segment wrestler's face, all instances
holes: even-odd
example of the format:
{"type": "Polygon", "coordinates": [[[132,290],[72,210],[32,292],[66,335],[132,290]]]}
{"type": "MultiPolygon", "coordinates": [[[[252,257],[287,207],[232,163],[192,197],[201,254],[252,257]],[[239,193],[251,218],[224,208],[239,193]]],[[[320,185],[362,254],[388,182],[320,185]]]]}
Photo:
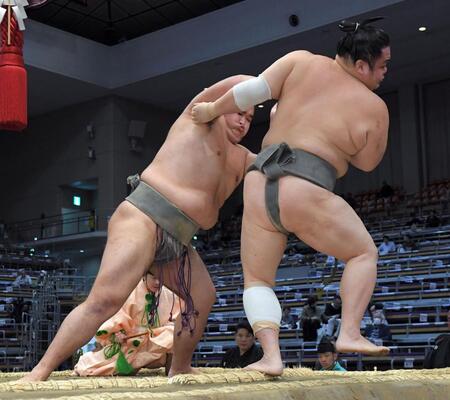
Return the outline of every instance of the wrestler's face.
{"type": "Polygon", "coordinates": [[[335,353],[330,352],[326,352],[324,353],[319,353],[319,357],[318,355],[320,366],[324,369],[329,369],[337,359],[337,354],[335,353]]]}
{"type": "Polygon", "coordinates": [[[242,328],[237,331],[237,332],[235,336],[236,343],[239,348],[241,353],[243,353],[247,351],[251,348],[254,343],[254,336],[247,330],[248,329],[242,328]]]}
{"type": "Polygon", "coordinates": [[[356,65],[357,70],[360,75],[361,79],[366,85],[369,89],[374,90],[378,88],[383,80],[387,71],[387,64],[391,57],[390,47],[385,47],[382,51],[380,57],[377,58],[374,63],[373,68],[370,68],[370,66],[367,62],[360,60],[357,61],[355,67],[356,65]]]}
{"type": "Polygon", "coordinates": [[[237,144],[244,138],[248,131],[253,118],[254,110],[252,109],[248,111],[224,115],[228,140],[233,144],[237,144]]]}

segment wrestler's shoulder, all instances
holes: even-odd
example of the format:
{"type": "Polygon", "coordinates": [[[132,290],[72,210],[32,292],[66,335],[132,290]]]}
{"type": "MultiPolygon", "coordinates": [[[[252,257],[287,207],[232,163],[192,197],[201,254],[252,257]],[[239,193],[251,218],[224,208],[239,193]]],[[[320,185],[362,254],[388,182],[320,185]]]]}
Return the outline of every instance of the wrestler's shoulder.
{"type": "Polygon", "coordinates": [[[187,129],[195,129],[195,131],[205,131],[205,132],[209,131],[209,124],[196,124],[192,119],[192,117],[189,111],[184,110],[174,122],[171,128],[169,133],[174,132],[183,132],[184,135],[187,129]]]}
{"type": "Polygon", "coordinates": [[[244,146],[240,144],[239,144],[234,145],[234,146],[240,154],[244,155],[245,156],[253,154],[253,153],[244,146]]]}
{"type": "Polygon", "coordinates": [[[245,152],[249,152],[249,150],[244,146],[240,144],[235,144],[234,147],[241,150],[245,152]]]}
{"type": "Polygon", "coordinates": [[[306,50],[298,50],[287,54],[284,58],[286,63],[302,68],[308,67],[313,64],[318,67],[323,64],[330,62],[330,58],[320,55],[314,54],[306,50]]]}
{"type": "Polygon", "coordinates": [[[297,50],[286,54],[284,57],[286,58],[290,58],[296,61],[311,60],[319,56],[312,53],[306,50],[297,50]]]}

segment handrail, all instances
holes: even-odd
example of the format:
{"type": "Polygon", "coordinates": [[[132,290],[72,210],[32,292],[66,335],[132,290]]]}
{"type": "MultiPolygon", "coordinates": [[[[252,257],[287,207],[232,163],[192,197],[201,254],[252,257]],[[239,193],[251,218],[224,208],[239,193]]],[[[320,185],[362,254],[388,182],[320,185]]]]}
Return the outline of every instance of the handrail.
{"type": "Polygon", "coordinates": [[[47,239],[57,237],[90,232],[97,230],[99,225],[99,218],[97,210],[92,209],[90,210],[83,210],[61,214],[50,217],[26,220],[7,224],[7,230],[10,241],[17,241],[24,242],[42,239],[47,239]]]}

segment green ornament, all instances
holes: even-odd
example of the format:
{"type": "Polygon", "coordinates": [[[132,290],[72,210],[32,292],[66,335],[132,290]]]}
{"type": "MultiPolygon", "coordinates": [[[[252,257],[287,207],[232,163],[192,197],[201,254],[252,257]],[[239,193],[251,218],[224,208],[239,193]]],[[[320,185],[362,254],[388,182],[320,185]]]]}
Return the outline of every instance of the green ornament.
{"type": "Polygon", "coordinates": [[[122,351],[119,351],[119,355],[116,362],[116,370],[119,375],[133,375],[135,372],[134,368],[129,364],[125,357],[125,356],[122,351]]]}
{"type": "Polygon", "coordinates": [[[111,358],[115,355],[120,352],[121,347],[120,343],[116,342],[115,342],[110,345],[105,347],[103,351],[106,359],[110,359],[111,358]]]}

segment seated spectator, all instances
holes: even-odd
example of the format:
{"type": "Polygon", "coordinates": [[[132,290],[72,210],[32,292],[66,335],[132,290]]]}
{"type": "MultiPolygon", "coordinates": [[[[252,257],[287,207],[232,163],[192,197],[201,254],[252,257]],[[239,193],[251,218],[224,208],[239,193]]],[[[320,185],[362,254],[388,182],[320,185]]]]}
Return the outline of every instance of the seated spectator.
{"type": "Polygon", "coordinates": [[[336,258],[333,256],[327,255],[327,260],[326,258],[325,265],[328,266],[334,266],[336,262],[336,258]]]}
{"type": "Polygon", "coordinates": [[[47,277],[47,271],[43,270],[41,270],[39,274],[39,276],[37,280],[37,286],[41,286],[44,285],[45,281],[47,277]]]}
{"type": "Polygon", "coordinates": [[[365,331],[365,335],[369,340],[378,345],[381,345],[383,342],[390,341],[392,338],[389,326],[383,310],[384,307],[382,303],[373,303],[369,305],[369,314],[371,318],[371,323],[367,324],[365,331]]]}
{"type": "Polygon", "coordinates": [[[406,221],[406,226],[408,226],[412,232],[418,230],[418,226],[422,223],[421,219],[416,216],[414,212],[413,211],[410,215],[410,219],[407,223],[406,221]]]}
{"type": "Polygon", "coordinates": [[[317,331],[321,326],[321,320],[322,310],[316,305],[317,301],[317,296],[313,295],[308,297],[307,304],[303,308],[300,318],[300,326],[303,332],[303,337],[304,341],[313,341],[317,340],[317,331]]]}
{"type": "Polygon", "coordinates": [[[368,308],[369,315],[372,322],[373,322],[377,319],[379,319],[382,324],[388,324],[387,320],[384,313],[384,305],[381,303],[374,302],[370,302],[368,308]]]}
{"type": "Polygon", "coordinates": [[[388,236],[384,235],[386,236],[383,236],[383,241],[378,248],[379,254],[380,256],[385,255],[389,253],[394,252],[396,251],[396,247],[395,242],[390,240],[388,236]]]}
{"type": "Polygon", "coordinates": [[[10,317],[14,319],[16,323],[21,323],[22,321],[22,315],[23,309],[25,305],[24,300],[24,299],[20,297],[18,298],[17,298],[11,303],[12,307],[11,314],[10,312],[10,317]]]}
{"type": "Polygon", "coordinates": [[[19,273],[12,285],[12,286],[17,288],[22,287],[30,287],[32,286],[32,282],[31,277],[27,274],[26,273],[25,269],[21,269],[20,268],[19,273]]]}
{"type": "Polygon", "coordinates": [[[390,197],[394,195],[394,191],[392,187],[385,181],[383,181],[382,184],[382,186],[377,196],[379,198],[386,198],[390,197]]]}
{"type": "Polygon", "coordinates": [[[120,310],[100,327],[96,334],[96,340],[102,347],[102,351],[89,351],[81,356],[74,368],[75,373],[82,376],[129,375],[135,374],[141,367],[156,368],[166,366],[166,374],[170,367],[171,355],[173,346],[174,322],[180,311],[180,299],[164,286],[159,289],[159,282],[152,274],[148,274],[139,283],[130,295],[120,310]],[[160,290],[159,299],[156,311],[152,307],[155,301],[155,294],[160,290]]]}
{"type": "Polygon", "coordinates": [[[341,314],[342,302],[341,298],[337,293],[333,298],[332,302],[326,304],[324,312],[322,315],[322,321],[327,322],[330,318],[334,316],[338,316],[340,318],[341,314]]]}
{"type": "Polygon", "coordinates": [[[318,359],[320,366],[319,370],[324,371],[347,371],[339,363],[336,358],[338,358],[334,343],[330,338],[324,337],[319,344],[317,348],[318,355],[318,359]]]}
{"type": "MultiPolygon", "coordinates": [[[[450,334],[445,333],[436,337],[434,341],[434,346],[432,350],[427,353],[424,359],[424,368],[428,369],[437,368],[445,368],[450,367],[450,334]]],[[[447,319],[448,329],[450,332],[450,309],[447,313],[447,319]]]]}
{"type": "Polygon", "coordinates": [[[432,210],[430,215],[427,217],[426,221],[425,226],[430,228],[439,227],[441,222],[440,218],[436,215],[436,211],[434,210],[432,210]]]}
{"type": "Polygon", "coordinates": [[[296,323],[295,319],[291,312],[291,308],[287,306],[283,308],[282,313],[281,324],[281,328],[285,328],[292,329],[295,327],[296,323]]]}
{"type": "Polygon", "coordinates": [[[415,241],[408,235],[404,235],[403,238],[403,242],[398,245],[397,250],[398,253],[411,252],[409,251],[417,250],[417,245],[415,241]]]}
{"type": "Polygon", "coordinates": [[[228,349],[222,359],[221,364],[222,368],[243,368],[260,360],[264,356],[263,351],[260,346],[256,345],[253,331],[247,320],[244,320],[239,323],[236,328],[235,338],[236,346],[228,349]]]}
{"type": "Polygon", "coordinates": [[[325,305],[325,309],[322,315],[322,322],[326,325],[325,330],[325,334],[330,337],[338,337],[340,327],[341,311],[342,302],[340,297],[337,293],[333,298],[332,302],[325,305]]]}
{"type": "Polygon", "coordinates": [[[423,367],[427,369],[440,368],[446,368],[450,367],[450,334],[440,334],[434,341],[434,346],[432,350],[427,353],[424,359],[423,367]]]}
{"type": "Polygon", "coordinates": [[[448,205],[450,201],[450,188],[442,188],[441,193],[440,191],[441,212],[445,214],[448,209],[448,205]]]}

